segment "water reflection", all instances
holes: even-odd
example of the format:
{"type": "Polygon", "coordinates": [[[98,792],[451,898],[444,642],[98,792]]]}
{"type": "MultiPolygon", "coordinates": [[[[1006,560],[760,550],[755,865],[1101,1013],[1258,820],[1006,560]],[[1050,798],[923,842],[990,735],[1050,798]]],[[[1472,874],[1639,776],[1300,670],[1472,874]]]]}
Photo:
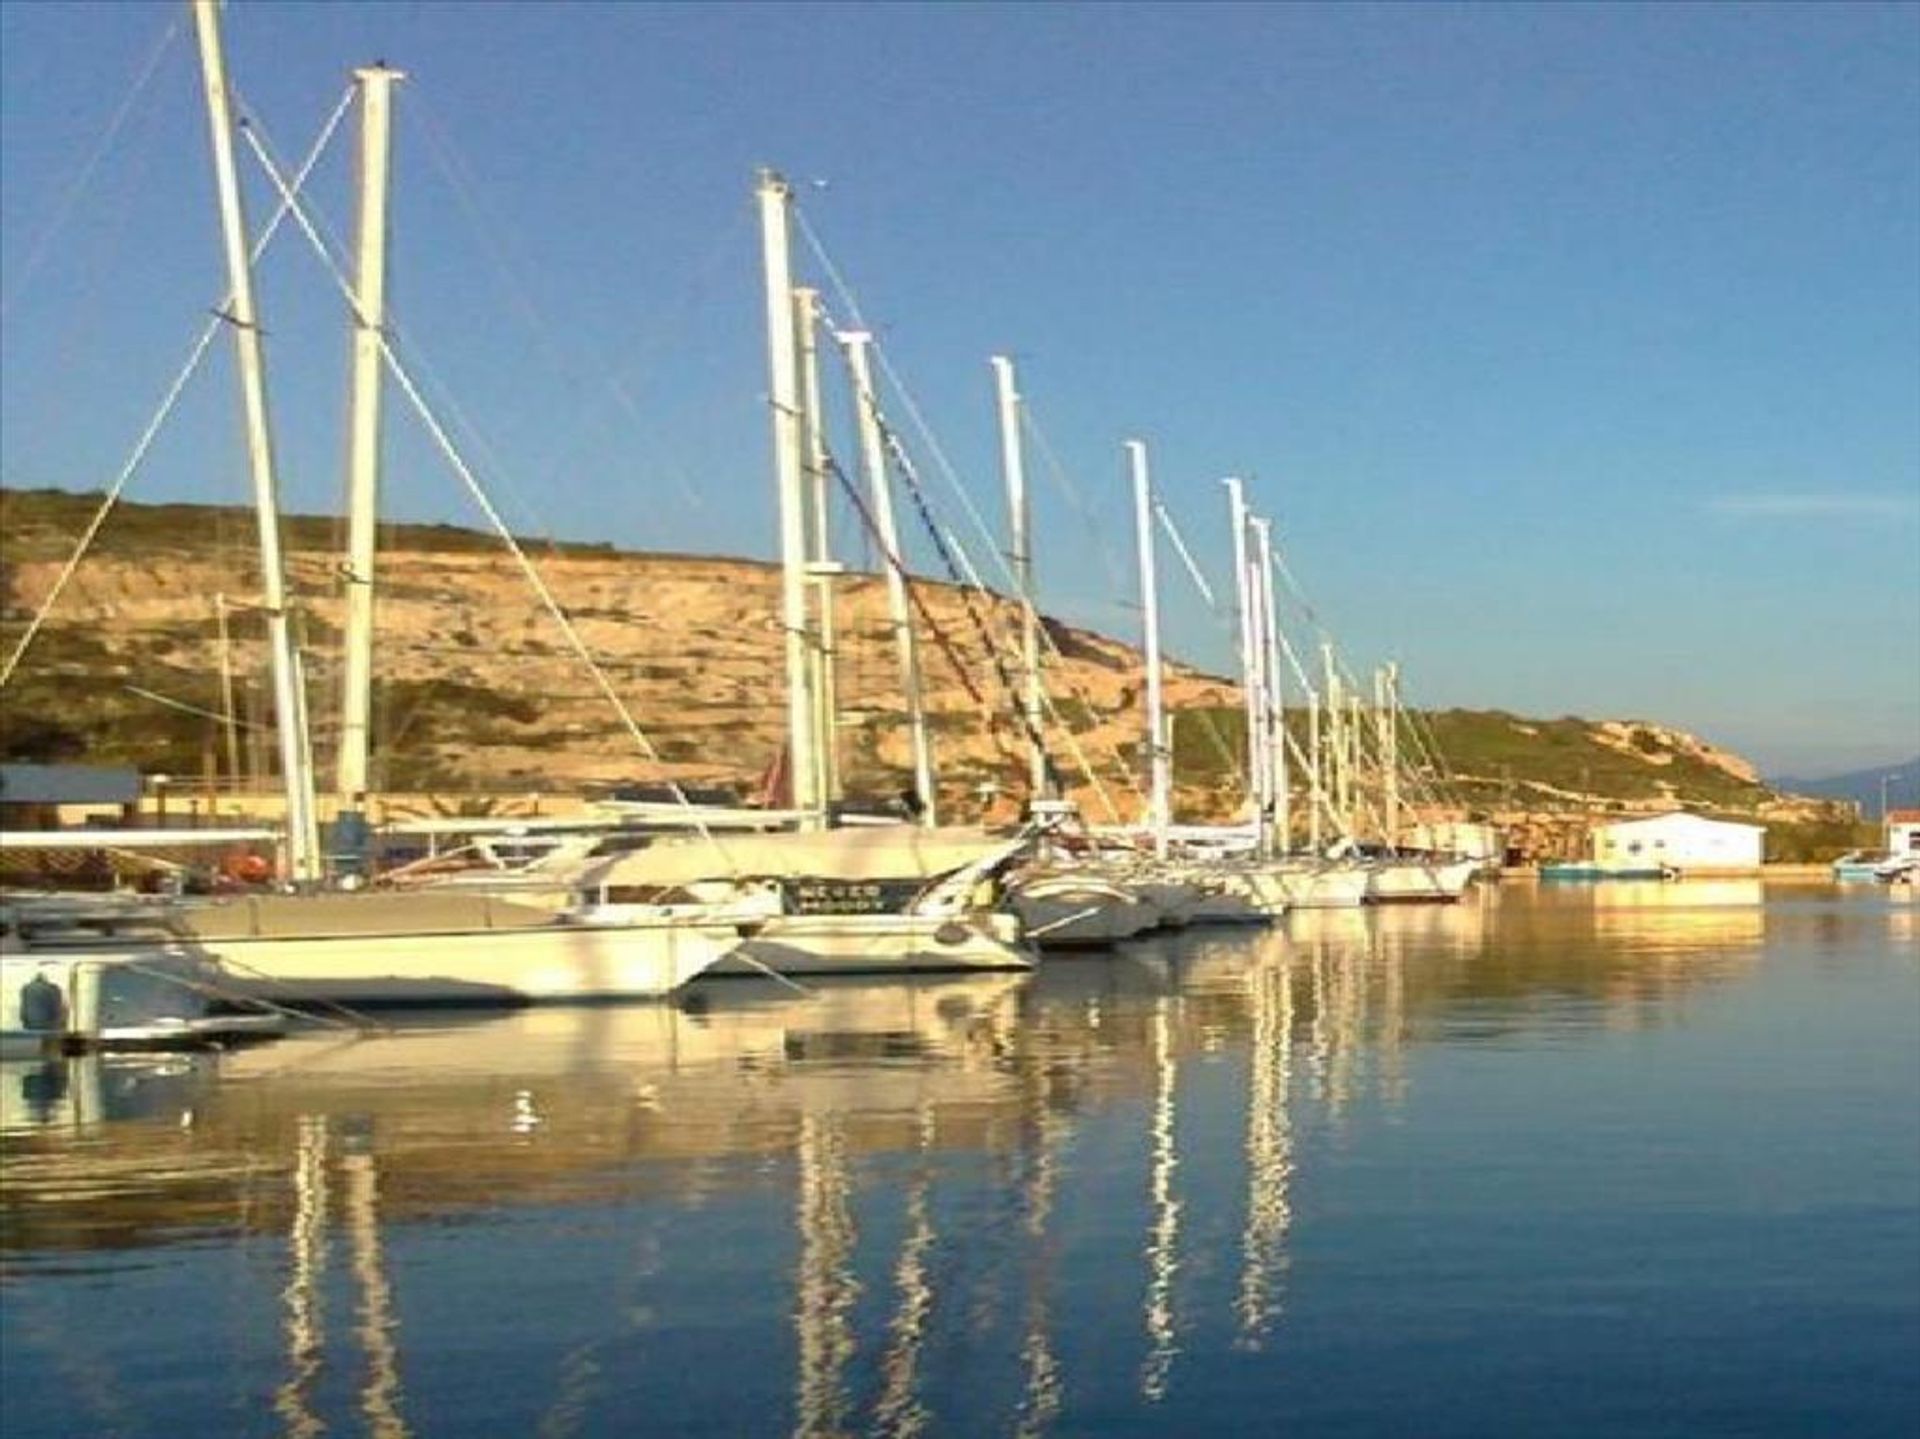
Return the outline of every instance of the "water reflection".
{"type": "Polygon", "coordinates": [[[1151,1116],[1151,1158],[1148,1181],[1152,1220],[1145,1249],[1148,1276],[1142,1311],[1148,1345],[1140,1376],[1140,1395],[1150,1403],[1165,1397],[1175,1350],[1174,1281],[1178,1265],[1180,1203],[1173,1194],[1174,1174],[1179,1162],[1175,1142],[1175,1127],[1178,1066],[1174,1056],[1169,1012],[1171,1000],[1164,995],[1155,1007],[1151,1025],[1153,1070],[1155,1087],[1151,1116]]]}
{"type": "Polygon", "coordinates": [[[855,1348],[849,1313],[860,1288],[850,1266],[854,1240],[845,1134],[834,1115],[804,1115],[800,1120],[796,1225],[800,1241],[794,1321],[798,1355],[795,1434],[810,1438],[847,1432],[849,1403],[842,1376],[855,1348]]]}
{"type": "Polygon", "coordinates": [[[1247,1192],[1240,1242],[1240,1272],[1235,1302],[1236,1344],[1251,1351],[1261,1348],[1282,1313],[1286,1239],[1291,1222],[1292,1124],[1290,1115],[1293,1026],[1291,959],[1285,951],[1248,969],[1252,1021],[1245,1137],[1247,1192]]]}
{"type": "Polygon", "coordinates": [[[931,1416],[918,1395],[920,1357],[934,1296],[928,1267],[936,1236],[931,1213],[932,1166],[929,1158],[935,1131],[932,1107],[921,1108],[915,1146],[919,1159],[905,1188],[906,1232],[894,1270],[895,1306],[889,1326],[883,1363],[884,1389],[875,1409],[875,1429],[879,1434],[901,1439],[924,1432],[931,1416]]]}
{"type": "MultiPolygon", "coordinates": [[[[259,1387],[289,1437],[348,1427],[388,1439],[411,1434],[418,1365],[459,1345],[413,1287],[437,1282],[402,1246],[426,1222],[461,1215],[507,1281],[530,1265],[488,1225],[511,1211],[552,1220],[588,1209],[641,1215],[647,1238],[612,1293],[579,1285],[568,1304],[617,1316],[585,1342],[544,1337],[535,1313],[515,1341],[548,1372],[551,1403],[523,1428],[553,1435],[612,1430],[649,1362],[726,1371],[731,1355],[784,1353],[780,1398],[791,1433],[919,1435],[956,1423],[1039,1436],[1072,1421],[1074,1397],[1109,1380],[1074,1344],[1075,1330],[1120,1320],[1090,1290],[1125,1306],[1134,1399],[1169,1414],[1199,1355],[1268,1353],[1286,1344],[1296,1188],[1329,1137],[1404,1108],[1421,1045],[1539,1042],[1604,1027],[1663,1023],[1683,996],[1751,969],[1768,923],[1740,885],[1483,897],[1453,908],[1307,913],[1264,935],[1192,935],[1019,976],[823,983],[804,996],[752,980],[712,985],[689,1005],[536,1010],[469,1021],[434,1018],[362,1041],[315,1035],[237,1054],[141,1059],[91,1057],[0,1066],[0,1123],[8,1131],[0,1261],[17,1292],[61,1283],[57,1255],[109,1272],[165,1245],[266,1240],[279,1256],[270,1295],[279,1366],[259,1387]],[[733,1213],[782,1298],[762,1330],[701,1279],[716,1256],[675,1236],[712,1212],[733,1213]],[[634,1313],[666,1299],[645,1339],[634,1313]]],[[[1838,924],[1886,926],[1912,911],[1842,911],[1838,924]]],[[[740,1410],[736,1427],[765,1431],[772,1416],[740,1410]]],[[[204,1412],[216,1413],[228,1390],[209,1380],[204,1412]]]]}
{"type": "Polygon", "coordinates": [[[292,1179],[294,1210],[289,1232],[287,1282],[282,1294],[288,1374],[275,1392],[274,1407],[291,1439],[308,1439],[327,1427],[313,1411],[310,1396],[321,1371],[324,1352],[324,1312],[318,1285],[326,1265],[327,1173],[328,1124],[324,1118],[303,1115],[298,1124],[292,1179]]]}

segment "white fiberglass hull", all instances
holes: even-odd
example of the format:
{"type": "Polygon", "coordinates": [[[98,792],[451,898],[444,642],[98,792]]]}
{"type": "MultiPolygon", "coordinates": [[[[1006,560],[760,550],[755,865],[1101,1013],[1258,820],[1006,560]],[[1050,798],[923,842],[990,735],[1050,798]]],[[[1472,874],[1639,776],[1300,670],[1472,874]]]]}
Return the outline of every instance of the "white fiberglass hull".
{"type": "Polygon", "coordinates": [[[755,926],[746,938],[736,940],[729,955],[711,968],[714,974],[775,973],[788,976],[1013,970],[1032,969],[1035,958],[1021,943],[1019,921],[1010,914],[982,913],[957,918],[906,914],[826,914],[782,915],[755,926]]]}
{"type": "Polygon", "coordinates": [[[1167,878],[1140,877],[1127,879],[1122,882],[1158,911],[1160,928],[1183,928],[1192,922],[1203,895],[1199,887],[1186,881],[1167,878]]]}
{"type": "Polygon", "coordinates": [[[233,992],[230,979],[218,966],[185,947],[156,940],[93,948],[26,948],[0,956],[0,1057],[19,1057],[71,1049],[187,1046],[278,1034],[286,1028],[284,1019],[274,1015],[212,1014],[214,999],[233,992]]]}
{"type": "Polygon", "coordinates": [[[699,907],[683,912],[663,907],[627,916],[617,925],[569,923],[545,911],[478,893],[454,894],[418,892],[255,897],[233,903],[182,906],[175,919],[183,943],[223,967],[240,995],[281,1004],[359,1007],[656,998],[670,993],[706,969],[738,942],[738,928],[727,912],[699,907]]]}
{"type": "Polygon", "coordinates": [[[1189,877],[1207,892],[1194,910],[1193,922],[1270,922],[1299,909],[1357,908],[1364,900],[1368,878],[1365,869],[1346,865],[1317,865],[1288,860],[1253,861],[1196,867],[1189,877]]]}
{"type": "Polygon", "coordinates": [[[534,929],[425,935],[310,937],[221,942],[215,953],[240,973],[243,993],[285,1004],[326,1002],[350,1007],[659,998],[709,969],[740,941],[733,925],[672,921],[614,926],[560,924],[534,929]]]}
{"type": "Polygon", "coordinates": [[[1161,926],[1163,913],[1131,885],[1117,883],[1095,875],[1066,873],[1037,876],[1017,881],[1011,888],[1009,903],[1029,942],[1048,948],[1109,945],[1161,926]]]}
{"type": "Polygon", "coordinates": [[[1367,900],[1372,903],[1453,902],[1461,899],[1478,869],[1478,862],[1473,860],[1434,861],[1409,859],[1394,859],[1379,862],[1367,870],[1367,900]]]}
{"type": "Polygon", "coordinates": [[[1268,867],[1281,885],[1290,909],[1352,908],[1364,903],[1369,893],[1370,873],[1365,867],[1349,864],[1317,864],[1282,860],[1268,867]]]}
{"type": "Polygon", "coordinates": [[[1271,867],[1257,864],[1222,865],[1206,872],[1204,881],[1209,895],[1201,910],[1201,917],[1211,922],[1237,922],[1270,923],[1282,918],[1290,906],[1287,887],[1278,871],[1271,867]]]}

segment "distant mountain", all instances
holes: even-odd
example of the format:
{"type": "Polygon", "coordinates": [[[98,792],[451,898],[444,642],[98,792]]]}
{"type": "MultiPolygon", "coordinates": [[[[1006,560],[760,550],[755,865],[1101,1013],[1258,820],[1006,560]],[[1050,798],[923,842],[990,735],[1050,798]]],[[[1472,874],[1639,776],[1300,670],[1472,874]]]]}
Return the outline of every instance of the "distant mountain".
{"type": "Polygon", "coordinates": [[[1786,793],[1850,801],[1860,806],[1862,815],[1868,818],[1878,818],[1882,796],[1882,780],[1886,780],[1886,799],[1890,808],[1909,808],[1920,806],[1920,753],[1906,761],[1823,778],[1776,777],[1764,781],[1771,789],[1786,793]]]}

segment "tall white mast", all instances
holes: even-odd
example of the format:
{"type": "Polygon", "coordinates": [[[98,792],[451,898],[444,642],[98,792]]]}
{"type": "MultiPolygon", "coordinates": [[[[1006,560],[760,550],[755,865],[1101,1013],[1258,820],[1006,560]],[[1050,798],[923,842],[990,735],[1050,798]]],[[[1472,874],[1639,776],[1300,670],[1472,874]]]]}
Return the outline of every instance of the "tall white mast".
{"type": "Polygon", "coordinates": [[[791,191],[787,181],[771,169],[760,171],[757,190],[762,228],[770,383],[769,390],[779,507],[782,568],[782,622],[785,633],[787,696],[787,765],[794,807],[802,812],[804,825],[824,824],[824,798],[816,742],[816,706],[810,650],[813,642],[807,597],[808,509],[804,468],[799,367],[795,344],[789,227],[791,191]]]}
{"type": "Polygon", "coordinates": [[[1322,822],[1323,809],[1326,803],[1326,788],[1324,780],[1323,699],[1317,690],[1308,693],[1310,801],[1309,808],[1309,847],[1317,857],[1323,855],[1324,832],[1322,822]]]}
{"type": "Polygon", "coordinates": [[[295,883],[315,883],[321,876],[313,778],[300,666],[291,631],[277,495],[277,480],[245,217],[234,158],[230,103],[215,0],[196,0],[194,5],[230,289],[230,309],[226,317],[234,335],[254,493],[262,574],[262,602],[268,630],[280,756],[286,800],[288,839],[285,869],[295,883]]]}
{"type": "Polygon", "coordinates": [[[1401,806],[1399,763],[1399,720],[1398,663],[1390,661],[1381,670],[1380,729],[1380,758],[1384,779],[1385,841],[1396,852],[1400,846],[1401,806]]]}
{"type": "Polygon", "coordinates": [[[1284,849],[1284,840],[1275,827],[1273,747],[1271,648],[1268,621],[1270,576],[1259,563],[1258,533],[1262,520],[1248,511],[1246,519],[1247,569],[1247,603],[1250,614],[1249,642],[1255,659],[1251,682],[1255,703],[1250,719],[1256,730],[1259,764],[1255,787],[1260,813],[1260,852],[1270,855],[1284,849]]]}
{"type": "Polygon", "coordinates": [[[1343,811],[1348,837],[1357,839],[1362,833],[1363,794],[1361,784],[1364,732],[1364,696],[1356,684],[1348,694],[1348,719],[1344,736],[1347,756],[1345,764],[1346,788],[1346,803],[1343,811]]]}
{"type": "Polygon", "coordinates": [[[1264,853],[1268,848],[1270,837],[1266,786],[1269,769],[1265,753],[1265,731],[1261,671],[1263,659],[1258,637],[1259,624],[1248,551],[1248,514],[1241,480],[1227,477],[1223,482],[1228,490],[1238,617],[1243,696],[1246,712],[1248,785],[1255,816],[1258,848],[1264,853]]]}
{"type": "Polygon", "coordinates": [[[1050,789],[1043,725],[1044,694],[1041,677],[1037,606],[1033,583],[1029,506],[1020,425],[1021,399],[1017,391],[1012,359],[997,355],[989,358],[994,371],[1003,474],[1007,492],[1010,519],[1011,561],[1021,613],[1023,690],[1022,707],[1029,754],[1029,800],[1048,798],[1050,789]]]}
{"type": "Polygon", "coordinates": [[[815,739],[823,798],[829,802],[842,796],[838,749],[838,707],[833,584],[842,568],[831,559],[829,528],[829,475],[817,345],[819,321],[818,291],[800,286],[793,291],[798,362],[801,376],[803,449],[811,510],[810,551],[807,572],[812,588],[817,644],[808,650],[813,666],[812,690],[815,701],[815,739]]]}
{"type": "Polygon", "coordinates": [[[857,427],[879,542],[882,548],[891,622],[894,630],[912,749],[916,793],[920,803],[919,821],[929,827],[937,824],[937,797],[930,742],[925,715],[918,650],[886,463],[884,443],[868,353],[871,335],[856,331],[837,334],[846,356],[855,394],[857,427]]]}
{"type": "Polygon", "coordinates": [[[1144,442],[1136,440],[1125,441],[1131,468],[1135,501],[1143,622],[1149,780],[1149,818],[1156,854],[1165,857],[1171,813],[1171,768],[1166,733],[1153,532],[1152,497],[1144,442]]]}
{"type": "Polygon", "coordinates": [[[1256,567],[1260,587],[1264,677],[1263,694],[1269,762],[1268,770],[1276,851],[1284,854],[1292,847],[1292,819],[1290,793],[1290,777],[1281,666],[1282,647],[1275,594],[1270,520],[1258,517],[1253,521],[1256,541],[1256,567]]]}
{"type": "Polygon", "coordinates": [[[399,71],[378,65],[355,70],[361,105],[356,284],[354,298],[349,455],[349,519],[341,722],[336,781],[338,816],[361,815],[369,785],[372,667],[382,388],[384,370],[383,331],[386,320],[386,299],[391,100],[392,84],[405,77],[399,71]]]}
{"type": "Polygon", "coordinates": [[[1346,772],[1346,703],[1331,644],[1323,641],[1321,648],[1324,685],[1326,733],[1323,738],[1329,771],[1327,789],[1330,796],[1331,809],[1342,834],[1350,836],[1352,831],[1346,772]]]}

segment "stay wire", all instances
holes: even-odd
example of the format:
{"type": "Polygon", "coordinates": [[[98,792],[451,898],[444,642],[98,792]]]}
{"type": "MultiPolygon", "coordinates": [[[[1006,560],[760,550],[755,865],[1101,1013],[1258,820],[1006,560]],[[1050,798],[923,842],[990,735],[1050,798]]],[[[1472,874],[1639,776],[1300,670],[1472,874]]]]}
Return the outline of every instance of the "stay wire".
{"type": "MultiPolygon", "coordinates": [[[[1044,744],[1034,740],[1024,707],[1018,702],[1016,689],[1000,655],[1004,646],[996,641],[989,626],[976,610],[973,597],[986,592],[958,540],[946,534],[934,518],[930,502],[911,460],[897,434],[881,418],[879,426],[887,455],[905,484],[915,508],[938,554],[961,594],[965,608],[979,631],[1013,710],[1020,717],[1022,729],[1045,755],[1044,744]]],[[[1118,821],[1118,811],[1106,789],[1069,731],[1068,740],[1076,759],[1110,819],[1118,821]]],[[[1057,783],[1059,775],[1050,758],[1046,762],[1057,783]]]]}
{"type": "MultiPolygon", "coordinates": [[[[231,304],[231,294],[224,294],[169,385],[49,591],[0,670],[0,688],[4,688],[45,623],[130,481],[145,461],[159,433],[222,327],[231,304]]],[[[354,97],[349,87],[293,176],[285,196],[254,244],[250,258],[255,263],[266,250],[330,142],[354,97]]]]}
{"type": "MultiPolygon", "coordinates": [[[[388,370],[427,430],[428,434],[486,519],[492,525],[536,595],[644,758],[664,770],[662,757],[591,652],[570,617],[499,512],[488,493],[394,348],[390,332],[376,331],[388,370]]],[[[355,294],[340,264],[262,143],[247,130],[252,150],[275,187],[286,200],[297,223],[352,310],[357,315],[355,294]]],[[[700,836],[738,871],[724,843],[697,810],[683,787],[670,777],[664,781],[700,836]]]]}
{"type": "MultiPolygon", "coordinates": [[[[1024,594],[1005,557],[995,545],[972,502],[891,363],[884,345],[875,344],[882,374],[903,403],[947,477],[986,538],[988,549],[999,559],[1017,610],[1024,616],[1030,614],[1039,630],[1043,647],[1056,661],[1065,659],[1029,594],[1024,594]]],[[[960,586],[988,592],[959,538],[940,526],[932,516],[931,503],[898,434],[882,420],[881,428],[885,444],[910,487],[939,554],[960,586]]],[[[1064,716],[1043,686],[1042,703],[1067,740],[1068,748],[1111,819],[1118,822],[1118,811],[1064,716]]],[[[854,328],[871,331],[847,283],[807,225],[804,215],[796,211],[804,232],[849,312],[854,328]]],[[[1144,793],[1117,753],[1112,756],[1122,777],[1137,799],[1144,793]]],[[[1093,713],[1091,699],[1081,687],[1070,685],[1076,698],[1093,713]]],[[[1050,759],[1046,762],[1057,783],[1059,772],[1050,759]]],[[[826,305],[819,307],[831,324],[826,305]]],[[[1024,705],[1016,709],[1025,719],[1024,705]]]]}
{"type": "MultiPolygon", "coordinates": [[[[482,200],[472,170],[423,97],[414,105],[429,151],[482,242],[512,302],[556,375],[571,386],[570,364],[555,335],[555,329],[532,298],[532,287],[503,237],[507,228],[494,219],[482,200]]],[[[737,211],[707,253],[693,268],[691,282],[686,285],[679,309],[672,317],[675,324],[692,312],[702,290],[735,246],[748,218],[745,211],[737,211]]],[[[585,355],[586,369],[604,386],[625,418],[645,434],[656,432],[630,382],[617,368],[594,356],[585,355]]],[[[669,462],[664,468],[683,500],[695,510],[704,510],[706,503],[681,464],[669,462]]],[[[654,342],[664,350],[673,325],[663,325],[654,342]]]]}
{"type": "Polygon", "coordinates": [[[13,284],[0,300],[0,321],[26,290],[32,277],[90,185],[94,175],[142,96],[161,62],[182,28],[177,14],[170,19],[159,38],[150,49],[131,86],[100,133],[75,176],[57,200],[48,221],[35,238],[13,278],[13,284]]]}
{"type": "MultiPolygon", "coordinates": [[[[1013,593],[1019,592],[1009,563],[981,513],[901,375],[893,365],[886,347],[876,343],[874,349],[882,375],[898,396],[916,433],[977,531],[988,552],[998,559],[1000,576],[1013,593]]],[[[804,209],[795,204],[792,213],[807,244],[822,267],[858,329],[876,333],[863,314],[856,297],[809,222],[804,209]]],[[[973,582],[980,583],[976,572],[973,582]]]]}

